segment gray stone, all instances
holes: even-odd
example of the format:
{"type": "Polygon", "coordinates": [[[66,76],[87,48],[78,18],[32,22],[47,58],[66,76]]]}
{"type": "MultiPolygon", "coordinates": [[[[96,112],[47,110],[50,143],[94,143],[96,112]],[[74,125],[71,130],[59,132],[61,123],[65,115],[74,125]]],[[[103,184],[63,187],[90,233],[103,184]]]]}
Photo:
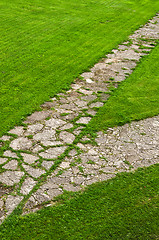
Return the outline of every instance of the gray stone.
{"type": "Polygon", "coordinates": [[[62,126],[62,125],[66,124],[66,122],[60,119],[56,119],[52,118],[49,120],[45,121],[45,125],[52,128],[53,129],[57,129],[57,128],[62,126]]]}
{"type": "Polygon", "coordinates": [[[23,157],[24,161],[25,162],[29,164],[33,164],[35,161],[39,159],[40,158],[31,154],[21,153],[22,157],[23,157]]]}
{"type": "Polygon", "coordinates": [[[25,122],[26,123],[35,123],[36,121],[40,121],[44,120],[50,116],[51,116],[52,112],[52,111],[49,110],[47,111],[34,112],[31,116],[28,116],[25,122]]]}
{"type": "Polygon", "coordinates": [[[54,162],[52,161],[43,161],[42,164],[43,167],[48,170],[54,165],[54,162]]]}
{"type": "Polygon", "coordinates": [[[94,102],[96,103],[93,103],[88,107],[92,108],[97,107],[101,107],[105,104],[101,102],[94,102]]]}
{"type": "Polygon", "coordinates": [[[21,193],[24,195],[30,194],[29,193],[33,188],[36,184],[36,180],[35,182],[32,178],[28,177],[27,177],[23,183],[21,188],[20,193],[21,193]]]}
{"type": "Polygon", "coordinates": [[[13,129],[9,131],[9,133],[18,135],[19,136],[23,135],[24,131],[24,128],[22,126],[18,126],[13,129]]]}
{"type": "Polygon", "coordinates": [[[14,149],[15,150],[29,150],[32,146],[32,141],[26,138],[22,137],[18,138],[12,141],[10,145],[10,147],[14,149]]]}
{"type": "Polygon", "coordinates": [[[7,172],[3,172],[0,176],[0,182],[9,186],[13,186],[14,184],[19,182],[21,178],[24,174],[24,172],[18,171],[5,171],[7,172]]]}
{"type": "Polygon", "coordinates": [[[5,162],[9,159],[5,158],[0,158],[0,164],[6,163],[5,162]]]}
{"type": "Polygon", "coordinates": [[[41,175],[45,173],[45,171],[41,169],[35,168],[32,167],[24,164],[21,165],[24,167],[24,168],[32,177],[37,178],[41,176],[41,175]]]}
{"type": "Polygon", "coordinates": [[[21,196],[12,196],[10,194],[6,200],[6,204],[5,202],[6,209],[8,212],[9,215],[18,205],[22,200],[24,198],[21,196]]]}
{"type": "Polygon", "coordinates": [[[30,135],[35,133],[41,131],[44,125],[39,123],[36,124],[30,125],[29,125],[25,134],[26,135],[30,135]]]}
{"type": "Polygon", "coordinates": [[[7,157],[18,158],[17,154],[9,150],[6,151],[2,154],[7,157]]]}
{"type": "Polygon", "coordinates": [[[74,149],[73,149],[69,152],[69,156],[73,156],[77,155],[77,151],[74,149]]]}
{"type": "Polygon", "coordinates": [[[59,137],[63,142],[68,144],[72,144],[75,139],[75,136],[71,133],[65,131],[61,131],[63,132],[60,132],[59,137]]]}
{"type": "Polygon", "coordinates": [[[89,90],[91,91],[83,89],[79,89],[80,92],[86,95],[92,95],[93,91],[89,90]]]}
{"type": "Polygon", "coordinates": [[[90,109],[86,112],[89,114],[93,116],[97,115],[96,114],[96,111],[91,109],[90,109]]]}
{"type": "Polygon", "coordinates": [[[81,187],[77,186],[76,187],[71,184],[64,184],[63,187],[64,190],[74,192],[81,190],[81,187]]]}
{"type": "Polygon", "coordinates": [[[69,162],[63,162],[60,164],[60,168],[65,168],[63,169],[68,168],[69,168],[70,164],[69,162]]]}
{"type": "Polygon", "coordinates": [[[18,162],[15,160],[11,160],[11,161],[4,165],[3,168],[5,169],[16,170],[18,165],[18,162]]]}
{"type": "Polygon", "coordinates": [[[51,130],[44,129],[42,132],[38,133],[33,136],[33,139],[37,141],[44,141],[42,142],[46,141],[49,141],[56,140],[56,134],[55,136],[56,132],[57,131],[50,129],[51,130]]]}
{"type": "Polygon", "coordinates": [[[69,123],[60,128],[60,130],[64,130],[69,129],[73,127],[73,124],[69,123]]]}
{"type": "Polygon", "coordinates": [[[0,140],[5,141],[6,141],[10,140],[11,136],[10,136],[5,135],[1,137],[0,140]]]}
{"type": "Polygon", "coordinates": [[[62,147],[58,147],[50,148],[44,152],[39,153],[40,156],[47,159],[52,159],[56,158],[62,154],[63,152],[64,154],[64,152],[67,147],[65,146],[60,146],[62,147]]]}
{"type": "Polygon", "coordinates": [[[63,145],[63,142],[61,141],[41,141],[41,143],[45,146],[52,146],[63,145]]]}
{"type": "Polygon", "coordinates": [[[91,119],[91,117],[82,117],[75,123],[84,124],[88,124],[88,123],[91,119]]]}

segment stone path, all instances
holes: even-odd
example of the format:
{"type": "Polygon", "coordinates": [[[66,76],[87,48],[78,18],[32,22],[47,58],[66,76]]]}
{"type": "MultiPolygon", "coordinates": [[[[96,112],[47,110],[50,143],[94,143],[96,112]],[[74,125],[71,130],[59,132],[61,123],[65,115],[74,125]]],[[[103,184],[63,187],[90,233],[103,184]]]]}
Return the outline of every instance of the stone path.
{"type": "Polygon", "coordinates": [[[18,205],[25,198],[25,205],[23,209],[23,213],[34,211],[40,208],[41,204],[50,201],[56,196],[63,193],[64,190],[71,191],[77,191],[94,182],[108,179],[114,177],[117,172],[127,171],[159,162],[159,117],[155,117],[138,122],[134,122],[129,125],[108,129],[107,133],[98,132],[96,140],[97,146],[92,145],[90,136],[79,137],[81,132],[108,98],[110,92],[110,88],[115,87],[131,73],[142,56],[148,54],[156,44],[156,39],[159,39],[159,13],[144,26],[135,32],[129,39],[129,41],[120,45],[92,68],[89,72],[82,74],[83,80],[78,79],[71,85],[71,89],[65,93],[59,93],[58,95],[42,105],[42,111],[34,113],[26,119],[25,126],[18,126],[9,131],[8,135],[4,135],[1,139],[0,146],[2,147],[8,143],[8,147],[0,158],[0,221],[2,222],[18,205]],[[43,184],[41,180],[46,180],[43,184]]]}

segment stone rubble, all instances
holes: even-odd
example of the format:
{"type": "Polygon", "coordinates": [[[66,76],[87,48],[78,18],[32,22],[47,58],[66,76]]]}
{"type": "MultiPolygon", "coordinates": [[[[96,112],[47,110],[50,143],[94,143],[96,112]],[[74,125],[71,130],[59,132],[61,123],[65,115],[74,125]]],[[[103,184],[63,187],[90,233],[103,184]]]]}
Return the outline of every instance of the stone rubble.
{"type": "Polygon", "coordinates": [[[152,164],[159,163],[159,116],[107,130],[108,133],[98,132],[96,140],[97,146],[92,145],[89,141],[89,136],[85,136],[76,143],[76,138],[91,120],[98,110],[110,96],[110,88],[117,88],[119,83],[127,78],[133,71],[141,57],[149,53],[152,48],[156,46],[156,40],[159,39],[159,13],[155,17],[129,37],[130,41],[120,44],[118,48],[114,50],[87,72],[82,74],[83,80],[78,79],[71,85],[71,89],[65,93],[60,93],[55,97],[41,106],[42,111],[35,112],[24,121],[25,127],[21,126],[17,126],[6,134],[0,138],[0,147],[4,141],[10,141],[9,147],[0,158],[0,164],[1,168],[0,177],[0,182],[3,187],[2,193],[0,196],[0,223],[18,206],[25,196],[28,195],[40,181],[41,177],[49,173],[45,183],[39,187],[38,191],[34,191],[24,206],[23,213],[34,211],[38,209],[40,205],[63,193],[64,190],[71,191],[78,191],[95,182],[109,179],[115,176],[118,172],[131,171],[140,167],[148,166],[152,164]],[[53,167],[58,158],[59,166],[52,171],[53,167]],[[5,189],[4,184],[7,186],[5,189]]]}

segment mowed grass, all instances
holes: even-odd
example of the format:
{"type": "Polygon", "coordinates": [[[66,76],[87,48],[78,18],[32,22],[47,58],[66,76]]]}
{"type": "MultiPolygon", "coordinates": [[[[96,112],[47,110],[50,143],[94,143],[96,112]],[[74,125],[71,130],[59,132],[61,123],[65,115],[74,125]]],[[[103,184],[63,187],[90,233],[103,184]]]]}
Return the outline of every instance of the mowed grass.
{"type": "Polygon", "coordinates": [[[13,217],[0,227],[0,238],[3,240],[14,240],[18,239],[23,240],[41,240],[45,239],[50,240],[69,240],[90,239],[88,240],[119,239],[150,240],[159,238],[159,194],[159,165],[155,165],[148,168],[138,170],[134,173],[121,174],[112,180],[91,185],[88,189],[81,194],[77,193],[73,194],[71,199],[69,199],[69,195],[66,195],[61,198],[61,204],[41,210],[37,213],[21,217],[13,217]]]}
{"type": "Polygon", "coordinates": [[[38,109],[41,104],[60,91],[67,89],[72,81],[81,73],[86,70],[107,53],[128,37],[133,31],[143,24],[157,12],[159,8],[159,1],[153,0],[79,0],[62,0],[44,0],[46,1],[38,0],[13,0],[1,0],[0,6],[1,8],[1,27],[0,25],[1,39],[0,49],[1,55],[1,64],[0,71],[1,75],[0,86],[0,136],[16,124],[20,124],[26,115],[38,109]]]}
{"type": "Polygon", "coordinates": [[[113,91],[111,96],[102,108],[100,108],[97,114],[91,121],[88,125],[88,129],[94,131],[105,130],[109,127],[113,127],[118,125],[122,125],[128,122],[135,120],[139,120],[157,115],[159,114],[159,57],[158,59],[159,53],[159,45],[157,45],[148,56],[145,56],[141,61],[141,62],[134,71],[118,88],[113,91]]]}

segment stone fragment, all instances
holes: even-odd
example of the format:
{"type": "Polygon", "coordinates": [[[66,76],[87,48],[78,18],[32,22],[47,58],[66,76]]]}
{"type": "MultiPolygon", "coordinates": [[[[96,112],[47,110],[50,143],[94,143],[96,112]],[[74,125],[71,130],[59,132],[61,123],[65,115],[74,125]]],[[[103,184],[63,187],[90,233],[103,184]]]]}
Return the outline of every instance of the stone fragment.
{"type": "Polygon", "coordinates": [[[84,101],[77,99],[75,103],[79,108],[86,108],[87,107],[87,103],[88,102],[84,101]]]}
{"type": "Polygon", "coordinates": [[[18,158],[18,157],[16,153],[9,150],[6,151],[2,154],[7,157],[18,158]]]}
{"type": "Polygon", "coordinates": [[[73,127],[73,124],[69,123],[60,128],[60,130],[64,130],[69,129],[73,127]]]}
{"type": "Polygon", "coordinates": [[[28,116],[25,122],[26,123],[35,123],[36,121],[40,121],[44,120],[50,116],[51,116],[52,112],[52,111],[49,110],[47,111],[34,112],[32,115],[28,116]]]}
{"type": "Polygon", "coordinates": [[[42,164],[43,167],[48,170],[54,165],[54,162],[52,161],[43,161],[42,164]]]}
{"type": "Polygon", "coordinates": [[[42,132],[38,133],[33,136],[33,139],[37,141],[49,141],[56,140],[56,134],[55,136],[56,132],[57,131],[50,129],[51,130],[44,129],[42,132]]]}
{"type": "Polygon", "coordinates": [[[96,111],[92,109],[90,109],[86,112],[89,114],[93,116],[97,115],[96,114],[96,111]]]}
{"type": "Polygon", "coordinates": [[[0,176],[0,182],[9,186],[13,186],[14,184],[19,182],[21,178],[24,174],[24,172],[18,171],[5,171],[7,172],[3,172],[0,176]]]}
{"type": "Polygon", "coordinates": [[[80,92],[86,95],[92,95],[93,91],[89,90],[91,91],[83,89],[79,89],[80,92]]]}
{"type": "Polygon", "coordinates": [[[77,155],[77,151],[74,149],[73,149],[69,152],[69,156],[73,156],[77,155]]]}
{"type": "Polygon", "coordinates": [[[82,117],[75,123],[84,124],[88,124],[88,123],[91,119],[91,117],[82,117]]]}
{"type": "Polygon", "coordinates": [[[32,146],[32,141],[28,139],[23,137],[20,137],[16,139],[11,142],[10,147],[14,149],[15,150],[29,150],[32,146]]]}
{"type": "Polygon", "coordinates": [[[89,78],[87,78],[86,81],[88,83],[93,83],[93,81],[89,78]]]}
{"type": "Polygon", "coordinates": [[[94,103],[93,103],[88,107],[92,108],[97,107],[101,107],[105,104],[102,102],[96,102],[94,103]]]}
{"type": "Polygon", "coordinates": [[[30,194],[29,193],[33,188],[36,184],[36,180],[35,182],[32,178],[28,177],[27,177],[23,183],[21,187],[20,193],[22,193],[24,195],[30,194]]]}
{"type": "Polygon", "coordinates": [[[10,140],[11,136],[10,136],[5,135],[1,137],[0,140],[5,141],[6,141],[10,140]]]}
{"type": "Polygon", "coordinates": [[[41,141],[41,143],[45,146],[52,146],[63,145],[63,142],[61,141],[41,141]]]}
{"type": "Polygon", "coordinates": [[[17,169],[18,163],[16,160],[11,160],[11,161],[4,165],[3,167],[4,169],[15,170],[17,169]]]}
{"type": "Polygon", "coordinates": [[[44,152],[39,153],[40,156],[47,159],[52,159],[56,158],[62,154],[63,152],[64,154],[64,152],[67,147],[65,146],[60,146],[62,147],[58,147],[50,148],[44,152]]]}
{"type": "Polygon", "coordinates": [[[37,143],[32,150],[33,153],[36,153],[44,149],[39,145],[37,143]]]}
{"type": "Polygon", "coordinates": [[[31,135],[42,130],[43,126],[43,124],[37,123],[38,124],[29,125],[25,134],[26,135],[31,135]]]}
{"type": "Polygon", "coordinates": [[[22,165],[27,172],[28,173],[33,177],[36,178],[40,177],[41,175],[45,173],[45,171],[41,169],[37,168],[34,168],[30,166],[23,164],[22,165]]]}
{"type": "Polygon", "coordinates": [[[61,131],[63,132],[60,132],[59,137],[62,141],[68,144],[72,144],[75,139],[75,136],[71,133],[65,131],[61,131]]]}
{"type": "Polygon", "coordinates": [[[24,161],[25,162],[29,164],[33,164],[35,161],[39,159],[38,157],[31,154],[21,153],[22,157],[23,157],[24,161]]]}
{"type": "Polygon", "coordinates": [[[74,192],[81,190],[81,187],[80,186],[76,186],[76,187],[72,185],[74,184],[64,184],[63,187],[64,190],[74,192]]]}
{"type": "Polygon", "coordinates": [[[68,168],[69,168],[70,164],[69,162],[63,162],[60,164],[60,168],[65,168],[63,169],[68,168]]]}
{"type": "Polygon", "coordinates": [[[6,200],[6,204],[5,202],[6,210],[9,212],[6,214],[10,214],[18,205],[22,200],[23,198],[23,196],[15,196],[9,195],[7,199],[6,200]]]}
{"type": "Polygon", "coordinates": [[[9,159],[5,158],[0,158],[0,164],[6,163],[5,162],[9,159]]]}
{"type": "Polygon", "coordinates": [[[52,129],[56,129],[61,126],[65,124],[66,124],[66,122],[60,119],[56,119],[52,118],[50,120],[46,120],[45,123],[45,125],[52,128],[52,129]]]}
{"type": "Polygon", "coordinates": [[[13,129],[9,131],[9,133],[18,135],[19,136],[23,135],[24,131],[24,128],[22,126],[18,126],[13,129]]]}

